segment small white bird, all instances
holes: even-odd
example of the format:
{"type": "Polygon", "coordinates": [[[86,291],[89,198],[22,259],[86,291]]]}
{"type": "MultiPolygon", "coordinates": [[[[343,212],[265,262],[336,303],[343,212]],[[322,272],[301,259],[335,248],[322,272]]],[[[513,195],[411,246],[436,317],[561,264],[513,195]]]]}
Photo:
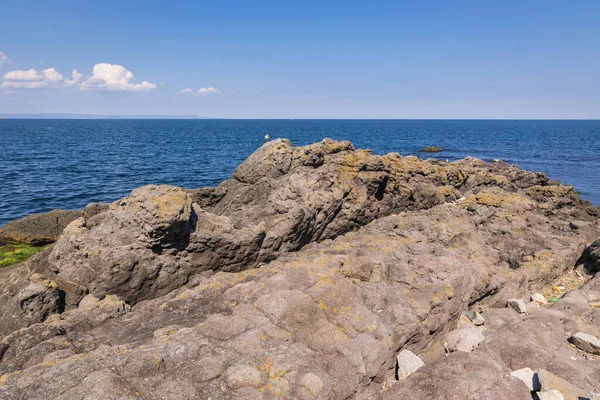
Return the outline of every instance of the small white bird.
{"type": "Polygon", "coordinates": [[[271,139],[269,138],[271,138],[269,134],[266,134],[264,138],[266,142],[267,141],[271,139]]]}

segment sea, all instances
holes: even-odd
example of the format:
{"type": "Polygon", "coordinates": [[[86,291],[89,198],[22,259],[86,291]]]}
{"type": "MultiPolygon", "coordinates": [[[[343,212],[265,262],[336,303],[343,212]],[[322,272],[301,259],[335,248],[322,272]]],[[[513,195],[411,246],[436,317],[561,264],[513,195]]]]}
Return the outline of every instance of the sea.
{"type": "Polygon", "coordinates": [[[395,153],[453,161],[470,155],[485,160],[501,159],[528,170],[545,172],[549,177],[574,186],[583,198],[600,206],[600,120],[225,120],[213,119],[179,120],[122,119],[108,120],[46,120],[0,119],[0,226],[14,219],[55,209],[79,209],[91,202],[112,202],[129,194],[132,189],[147,184],[167,184],[191,188],[213,186],[230,177],[237,166],[262,145],[267,134],[272,138],[289,138],[294,145],[305,145],[327,138],[352,141],[356,148],[371,149],[375,154],[395,153]],[[419,153],[419,148],[437,146],[445,149],[439,153],[419,153]]]}

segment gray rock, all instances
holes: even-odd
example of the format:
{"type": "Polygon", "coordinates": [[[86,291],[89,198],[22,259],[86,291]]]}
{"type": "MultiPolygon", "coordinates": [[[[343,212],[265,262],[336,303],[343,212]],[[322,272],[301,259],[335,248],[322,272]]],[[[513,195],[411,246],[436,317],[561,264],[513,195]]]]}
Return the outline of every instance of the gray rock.
{"type": "Polygon", "coordinates": [[[55,242],[69,223],[82,216],[90,218],[106,210],[108,205],[101,203],[91,203],[82,210],[54,210],[44,214],[33,214],[17,220],[12,221],[0,228],[0,240],[25,243],[36,246],[43,246],[55,242]]]}
{"type": "Polygon", "coordinates": [[[527,311],[526,305],[524,301],[520,299],[509,299],[507,302],[507,306],[511,307],[512,308],[516,311],[521,314],[526,313],[527,311]]]}
{"type": "Polygon", "coordinates": [[[484,324],[485,322],[485,318],[478,312],[468,311],[463,314],[476,326],[480,326],[484,324]]]}
{"type": "Polygon", "coordinates": [[[577,332],[577,333],[573,335],[572,340],[573,344],[578,348],[589,353],[593,354],[600,355],[600,339],[593,335],[581,332],[577,332]]]}
{"type": "Polygon", "coordinates": [[[530,391],[540,391],[541,387],[538,380],[536,375],[535,375],[534,371],[529,368],[521,368],[523,369],[516,370],[511,372],[510,375],[514,377],[519,379],[525,383],[530,391]]]}
{"type": "Polygon", "coordinates": [[[404,349],[397,356],[397,374],[399,380],[405,379],[424,365],[424,362],[416,355],[412,352],[408,350],[404,349]]]}
{"type": "Polygon", "coordinates": [[[77,210],[54,210],[45,214],[34,214],[8,223],[0,228],[0,240],[19,242],[25,243],[36,246],[41,246],[55,242],[61,233],[68,224],[82,215],[82,212],[77,210]]]}
{"type": "Polygon", "coordinates": [[[449,333],[446,338],[447,346],[448,350],[452,352],[457,351],[470,352],[478,346],[485,338],[479,329],[470,329],[467,328],[463,329],[457,329],[450,332],[449,333]]]}

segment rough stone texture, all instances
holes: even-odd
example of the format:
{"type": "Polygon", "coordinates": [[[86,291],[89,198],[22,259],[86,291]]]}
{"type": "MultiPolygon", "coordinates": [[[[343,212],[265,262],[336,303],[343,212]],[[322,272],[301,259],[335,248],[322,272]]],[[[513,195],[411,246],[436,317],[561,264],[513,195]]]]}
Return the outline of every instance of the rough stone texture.
{"type": "Polygon", "coordinates": [[[589,353],[600,355],[600,340],[596,336],[581,332],[577,332],[572,338],[573,344],[578,348],[589,353]]]}
{"type": "Polygon", "coordinates": [[[539,400],[565,400],[565,399],[561,392],[555,389],[547,391],[544,391],[537,393],[539,400]]]}
{"type": "Polygon", "coordinates": [[[561,393],[561,394],[565,400],[576,400],[588,398],[588,393],[580,389],[563,379],[543,369],[539,369],[536,374],[540,383],[542,389],[541,392],[555,390],[561,393]]]}
{"type": "Polygon", "coordinates": [[[78,218],[84,215],[88,218],[105,210],[109,206],[103,203],[91,203],[82,210],[54,210],[45,214],[34,214],[11,222],[0,228],[0,240],[24,243],[36,246],[43,246],[55,242],[69,223],[78,218]]]}
{"type": "Polygon", "coordinates": [[[470,352],[478,346],[485,338],[483,334],[480,330],[476,329],[470,329],[466,328],[464,329],[459,329],[451,331],[447,336],[446,341],[448,350],[451,352],[457,351],[470,352]]]}
{"type": "Polygon", "coordinates": [[[546,369],[589,392],[599,380],[600,371],[595,361],[577,358],[566,334],[580,330],[597,334],[600,309],[590,308],[597,278],[551,307],[524,317],[505,307],[507,300],[540,290],[577,263],[587,245],[599,236],[598,210],[581,201],[571,188],[501,162],[488,164],[474,158],[449,163],[353,150],[351,143],[328,141],[294,149],[286,140],[269,142],[237,169],[234,177],[215,188],[185,191],[172,186],[145,186],[95,216],[73,220],[52,248],[0,273],[0,399],[191,398],[234,399],[264,398],[307,399],[387,398],[444,399],[486,398],[517,399],[531,396],[526,384],[508,374],[518,368],[546,369]],[[408,347],[421,355],[446,338],[466,309],[485,310],[486,340],[470,353],[459,351],[429,362],[407,378],[389,387],[384,384],[396,376],[397,354],[408,347]],[[55,282],[63,310],[20,319],[19,294],[33,279],[55,282]]]}
{"type": "Polygon", "coordinates": [[[30,245],[41,246],[55,242],[61,233],[68,224],[82,215],[82,212],[77,210],[54,210],[45,214],[34,214],[8,223],[0,228],[0,240],[11,241],[32,244],[30,245]]]}
{"type": "Polygon", "coordinates": [[[398,354],[397,359],[397,366],[398,370],[397,373],[398,379],[405,379],[424,365],[424,362],[416,355],[412,352],[408,350],[404,349],[398,354]]]}
{"type": "Polygon", "coordinates": [[[525,303],[523,300],[519,299],[509,299],[507,302],[507,306],[510,307],[519,313],[523,314],[527,312],[527,308],[525,303]]]}

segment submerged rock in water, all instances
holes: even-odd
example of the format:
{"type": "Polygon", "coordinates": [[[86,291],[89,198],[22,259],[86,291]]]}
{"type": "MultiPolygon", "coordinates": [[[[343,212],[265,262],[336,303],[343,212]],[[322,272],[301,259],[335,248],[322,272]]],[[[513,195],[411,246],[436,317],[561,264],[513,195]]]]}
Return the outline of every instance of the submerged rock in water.
{"type": "Polygon", "coordinates": [[[586,245],[599,237],[598,210],[579,200],[576,193],[538,173],[530,173],[506,164],[467,159],[451,163],[355,150],[351,143],[328,140],[305,147],[293,147],[288,140],[275,140],[265,144],[235,171],[233,177],[215,188],[185,190],[168,185],[141,187],[96,215],[83,215],[70,223],[53,246],[10,270],[0,270],[0,397],[19,398],[228,398],[346,399],[351,398],[495,398],[498,392],[515,399],[530,395],[526,385],[508,374],[515,368],[549,368],[554,357],[563,357],[570,381],[586,390],[594,389],[578,368],[587,368],[589,377],[600,372],[593,363],[571,363],[565,329],[590,331],[585,321],[595,321],[597,309],[587,307],[589,297],[567,293],[560,303],[525,318],[505,307],[508,299],[524,297],[574,267],[586,245]],[[477,332],[477,346],[435,359],[435,344],[467,309],[482,310],[485,306],[485,341],[481,343],[481,327],[464,328],[477,332]],[[407,345],[426,360],[417,373],[387,388],[385,382],[395,381],[399,350],[407,345]],[[28,286],[34,281],[52,282],[55,292],[28,286]],[[570,317],[575,311],[586,317],[579,320],[570,317]]]}
{"type": "Polygon", "coordinates": [[[429,153],[442,152],[443,150],[442,148],[434,146],[430,146],[432,147],[428,147],[422,148],[418,151],[420,152],[429,153]]]}

